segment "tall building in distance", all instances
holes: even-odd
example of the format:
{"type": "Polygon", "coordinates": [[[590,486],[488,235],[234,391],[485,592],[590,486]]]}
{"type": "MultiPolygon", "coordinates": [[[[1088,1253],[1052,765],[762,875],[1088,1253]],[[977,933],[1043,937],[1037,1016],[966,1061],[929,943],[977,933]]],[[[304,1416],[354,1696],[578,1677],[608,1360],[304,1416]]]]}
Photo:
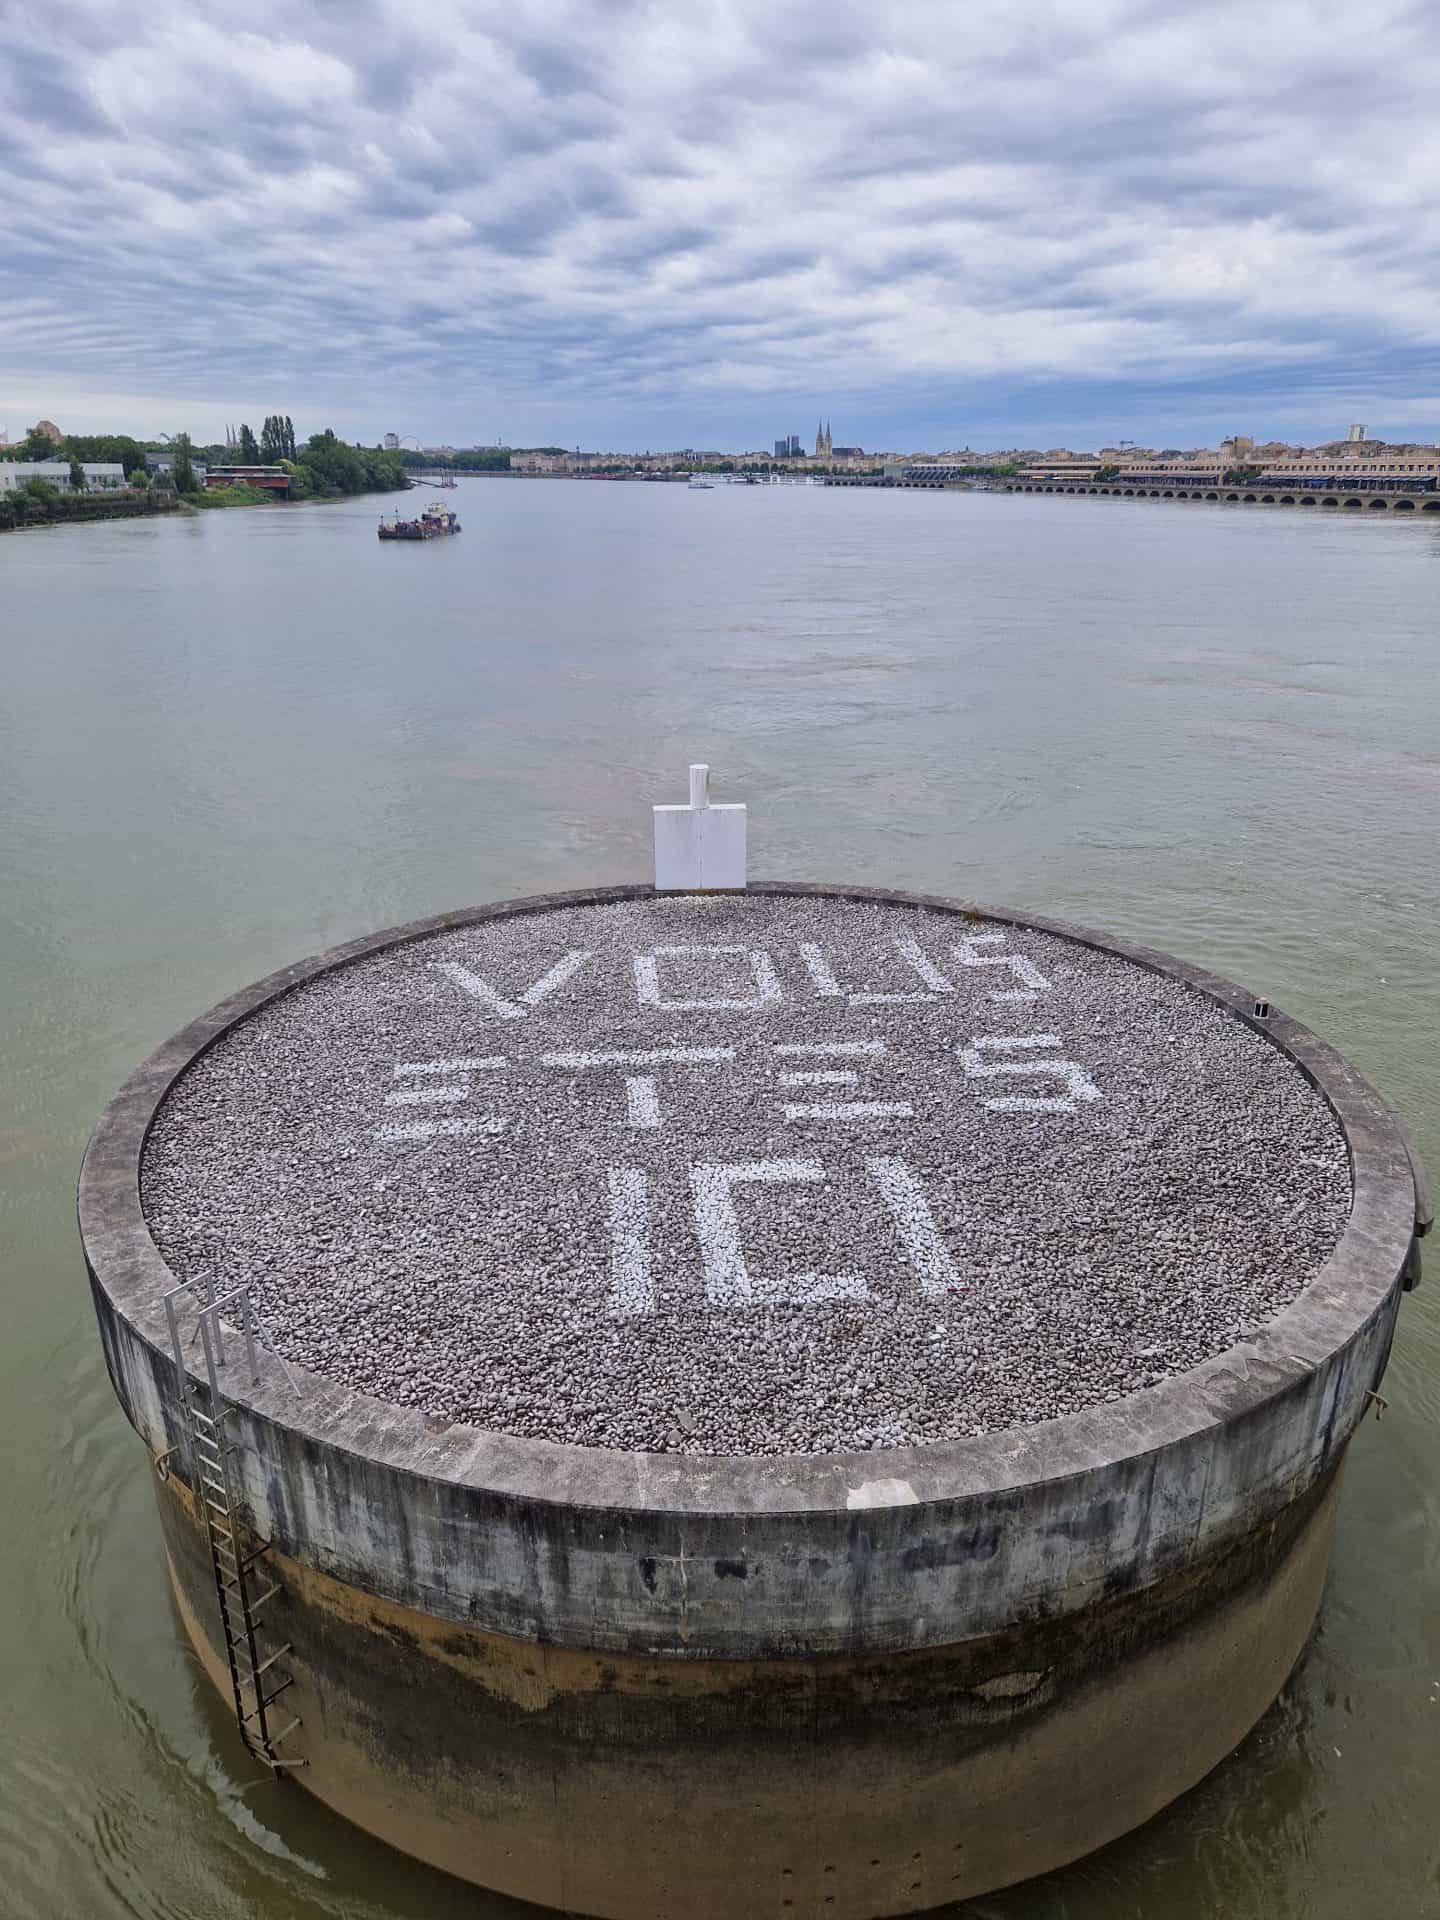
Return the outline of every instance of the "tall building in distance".
{"type": "Polygon", "coordinates": [[[833,450],[833,440],[830,425],[828,421],[822,425],[817,423],[817,431],[814,457],[818,459],[831,457],[833,450]]]}
{"type": "Polygon", "coordinates": [[[398,435],[393,432],[386,432],[383,437],[383,446],[385,450],[398,450],[400,444],[398,435]]]}
{"type": "Polygon", "coordinates": [[[803,448],[800,436],[792,434],[776,440],[773,444],[773,457],[781,459],[803,457],[803,448]]]}

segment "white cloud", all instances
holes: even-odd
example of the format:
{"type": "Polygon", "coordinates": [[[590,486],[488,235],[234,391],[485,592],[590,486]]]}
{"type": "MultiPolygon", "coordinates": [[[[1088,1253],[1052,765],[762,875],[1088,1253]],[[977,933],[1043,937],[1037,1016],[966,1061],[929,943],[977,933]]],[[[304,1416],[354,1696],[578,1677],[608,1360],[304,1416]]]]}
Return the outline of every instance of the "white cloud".
{"type": "Polygon", "coordinates": [[[747,422],[788,396],[845,395],[856,415],[948,418],[996,385],[1062,387],[1080,418],[1088,391],[1226,380],[1273,403],[1309,382],[1328,408],[1342,366],[1359,398],[1432,388],[1440,147],[1434,127],[1440,14],[1399,0],[1222,0],[1201,9],[1152,0],[909,0],[888,10],[799,0],[712,0],[693,8],[572,0],[458,0],[417,35],[410,5],[157,0],[135,13],[96,0],[20,1],[0,53],[0,242],[13,286],[0,346],[0,418],[91,399],[108,416],[153,395],[163,412],[123,424],[156,427],[283,408],[360,431],[485,432],[503,412],[516,437],[650,438],[658,421],[747,422]]]}

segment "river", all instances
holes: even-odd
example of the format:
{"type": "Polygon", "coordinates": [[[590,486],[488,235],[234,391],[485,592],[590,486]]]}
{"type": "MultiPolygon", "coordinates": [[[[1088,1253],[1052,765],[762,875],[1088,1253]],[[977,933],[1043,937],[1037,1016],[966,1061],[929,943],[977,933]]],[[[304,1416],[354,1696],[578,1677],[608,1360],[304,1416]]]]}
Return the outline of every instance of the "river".
{"type": "MultiPolygon", "coordinates": [[[[0,535],[0,1444],[0,1917],[113,1920],[493,1920],[522,1911],[408,1863],[259,1772],[182,1643],[166,1586],[145,1454],[118,1412],[101,1359],[72,1215],[75,1174],[89,1127],[120,1079],[159,1040],[241,983],[348,936],[469,901],[648,875],[649,804],[684,797],[687,761],[710,760],[716,798],[748,801],[753,872],[929,889],[1064,916],[1165,948],[1241,980],[1320,1030],[1397,1102],[1440,1173],[1440,734],[1440,525],[1118,499],[471,480],[452,493],[465,533],[423,547],[375,540],[379,499],[0,535]]],[[[1085,1863],[964,1909],[987,1920],[1339,1920],[1440,1915],[1440,1272],[1404,1303],[1383,1423],[1367,1422],[1352,1447],[1333,1571],[1316,1636],[1281,1699],[1239,1751],[1167,1815],[1085,1863]]]]}

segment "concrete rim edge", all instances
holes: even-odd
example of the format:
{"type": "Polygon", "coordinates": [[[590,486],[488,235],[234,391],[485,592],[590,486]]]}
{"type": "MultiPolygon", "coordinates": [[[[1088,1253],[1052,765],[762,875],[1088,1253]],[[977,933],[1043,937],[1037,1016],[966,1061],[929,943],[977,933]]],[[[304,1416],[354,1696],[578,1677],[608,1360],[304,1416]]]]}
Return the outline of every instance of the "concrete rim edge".
{"type": "MultiPolygon", "coordinates": [[[[304,1394],[296,1399],[275,1356],[263,1356],[260,1385],[232,1393],[258,1416],[310,1439],[418,1476],[545,1504],[663,1513],[769,1513],[846,1510],[855,1491],[879,1480],[906,1485],[909,1501],[924,1504],[1062,1481],[1180,1443],[1240,1418],[1304,1383],[1382,1313],[1400,1282],[1416,1223],[1416,1180],[1402,1134],[1381,1096],[1325,1042],[1280,1011],[1256,1021],[1251,997],[1230,981],[1151,949],[1124,943],[1067,922],[945,897],[858,886],[772,881],[753,883],[750,892],[798,898],[824,896],[962,916],[967,920],[1034,929],[1172,977],[1224,1008],[1285,1052],[1330,1104],[1348,1141],[1354,1193],[1351,1216],[1335,1252],[1299,1299],[1249,1341],[1180,1376],[1112,1404],[1028,1427],[940,1445],[849,1454],[755,1457],[639,1454],[563,1445],[439,1423],[413,1409],[394,1407],[292,1366],[304,1394]]],[[[515,915],[654,896],[652,887],[632,884],[513,899],[444,913],[361,937],[285,967],[222,1001],[159,1047],[122,1085],[97,1124],[82,1162],[78,1195],[81,1238],[92,1281],[118,1315],[169,1365],[161,1293],[177,1281],[150,1237],[140,1204],[140,1170],[150,1126],[174,1083],[222,1037],[259,1007],[330,971],[432,935],[515,915]]]]}

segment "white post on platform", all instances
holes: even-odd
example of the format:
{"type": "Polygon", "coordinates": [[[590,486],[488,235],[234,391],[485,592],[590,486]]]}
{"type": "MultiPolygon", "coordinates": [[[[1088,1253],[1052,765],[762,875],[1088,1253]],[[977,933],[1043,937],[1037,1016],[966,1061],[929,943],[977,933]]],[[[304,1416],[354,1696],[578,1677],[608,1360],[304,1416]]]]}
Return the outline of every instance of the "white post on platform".
{"type": "Polygon", "coordinates": [[[685,805],[657,805],[653,808],[656,891],[744,890],[746,883],[746,805],[709,803],[709,766],[698,762],[689,767],[689,802],[685,805]]]}

